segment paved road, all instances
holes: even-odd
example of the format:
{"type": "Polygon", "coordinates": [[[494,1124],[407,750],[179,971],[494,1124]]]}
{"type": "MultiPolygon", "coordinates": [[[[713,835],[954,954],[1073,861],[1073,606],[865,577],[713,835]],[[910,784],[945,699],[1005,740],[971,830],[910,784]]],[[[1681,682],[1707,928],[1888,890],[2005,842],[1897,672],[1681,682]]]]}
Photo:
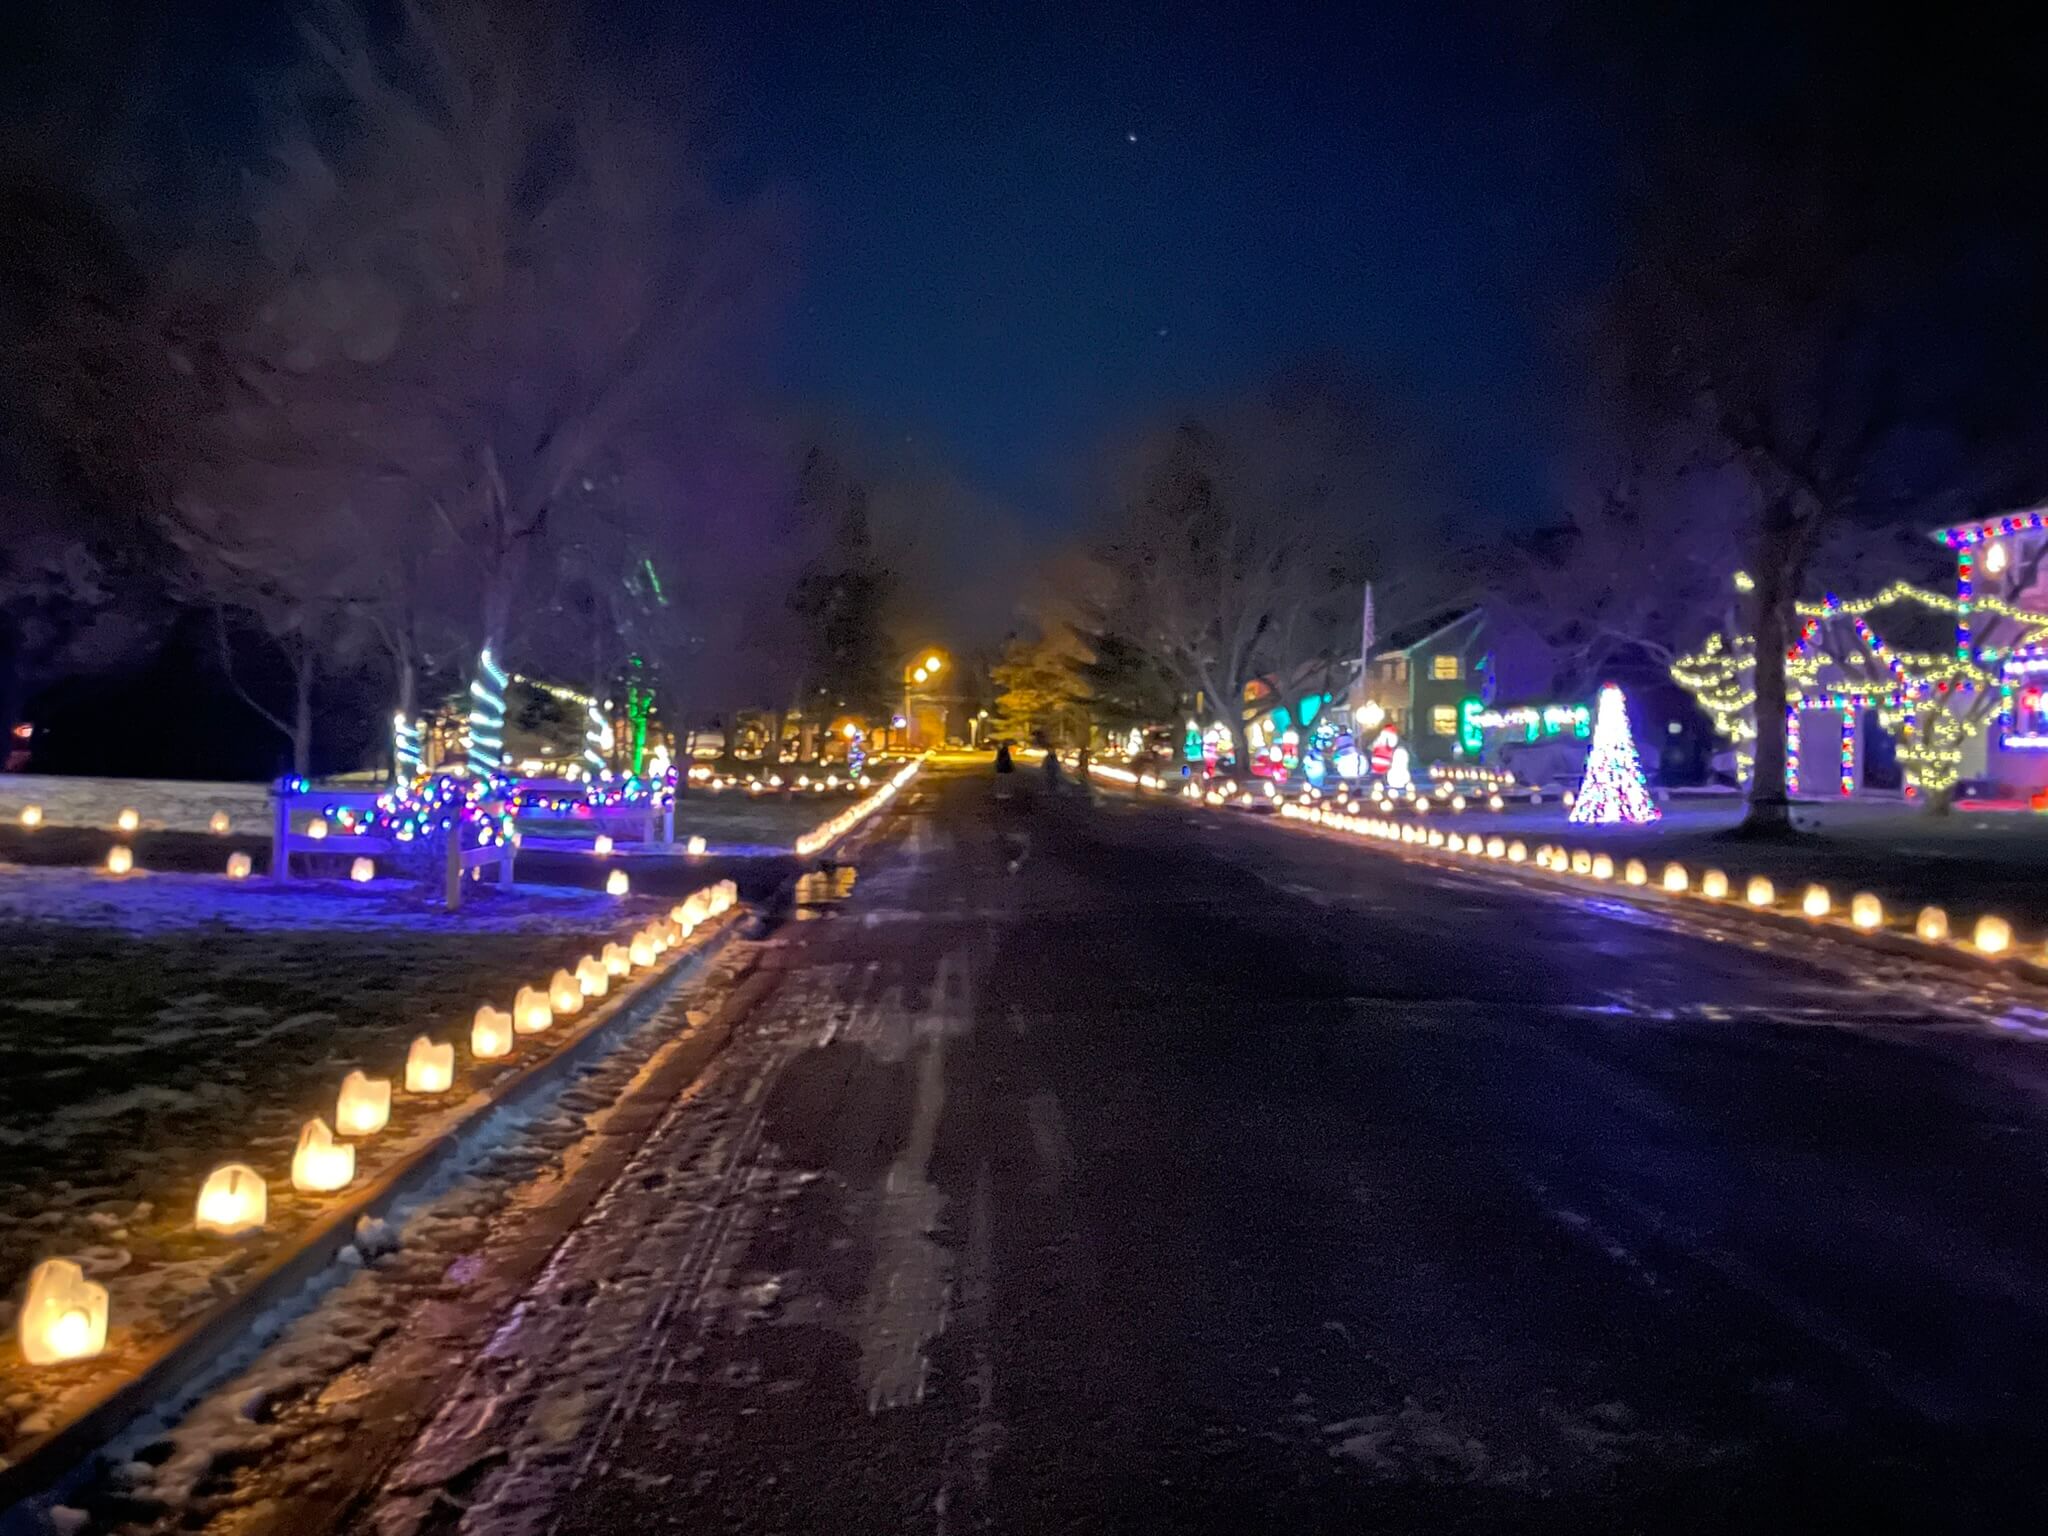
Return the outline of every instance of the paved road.
{"type": "Polygon", "coordinates": [[[931,772],[862,850],[850,894],[806,908],[772,942],[761,1001],[446,1400],[358,1529],[655,1536],[662,1532],[2034,1530],[2048,1482],[2048,1021],[1949,999],[1898,968],[1878,978],[1824,945],[1773,955],[1588,902],[1445,872],[1250,818],[1072,796],[994,803],[986,776],[931,772]]]}

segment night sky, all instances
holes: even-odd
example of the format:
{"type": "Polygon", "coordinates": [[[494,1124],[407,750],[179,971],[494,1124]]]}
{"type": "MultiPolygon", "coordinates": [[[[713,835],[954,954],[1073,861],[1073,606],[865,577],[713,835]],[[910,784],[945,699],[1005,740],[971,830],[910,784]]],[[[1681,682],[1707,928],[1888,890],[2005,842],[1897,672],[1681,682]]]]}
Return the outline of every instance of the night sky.
{"type": "MultiPolygon", "coordinates": [[[[1170,7],[936,4],[853,5],[610,0],[582,13],[621,59],[687,61],[667,75],[735,194],[774,191],[796,207],[802,277],[778,341],[776,378],[793,399],[820,404],[954,472],[1025,526],[1057,532],[1078,522],[1087,472],[1104,438],[1169,404],[1256,388],[1275,368],[1313,353],[1343,357],[1430,466],[1440,504],[1491,522],[1525,525],[1545,515],[1564,378],[1554,334],[1563,308],[1599,284],[1614,242],[1611,130],[1571,86],[1547,9],[1465,5],[1170,7]]],[[[5,78],[16,113],[97,97],[111,110],[136,110],[143,75],[165,121],[150,137],[201,160],[250,155],[258,144],[255,85],[292,55],[291,7],[276,0],[183,0],[176,23],[149,7],[37,5],[5,78]]]]}
{"type": "Polygon", "coordinates": [[[1524,523],[1540,513],[1554,441],[1554,317],[1605,261],[1601,126],[1563,94],[1532,31],[1466,6],[1114,10],[1032,5],[900,5],[879,25],[868,6],[752,6],[698,12],[734,175],[794,186],[804,218],[804,281],[781,372],[792,387],[844,402],[872,421],[919,435],[1030,522],[1066,522],[1091,449],[1108,432],[1168,402],[1253,386],[1273,367],[1310,352],[1341,352],[1409,418],[1446,472],[1448,497],[1482,515],[1524,523]]]}

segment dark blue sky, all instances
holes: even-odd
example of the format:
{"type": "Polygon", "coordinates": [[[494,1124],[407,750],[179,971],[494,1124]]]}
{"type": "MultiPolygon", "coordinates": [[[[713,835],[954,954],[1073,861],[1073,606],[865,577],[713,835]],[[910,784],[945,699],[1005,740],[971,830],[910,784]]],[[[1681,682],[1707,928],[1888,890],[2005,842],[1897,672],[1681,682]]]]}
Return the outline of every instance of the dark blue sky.
{"type": "Polygon", "coordinates": [[[1539,38],[1503,6],[1254,7],[1235,12],[1014,4],[869,7],[751,4],[697,12],[698,45],[718,83],[720,131],[740,177],[794,186],[804,216],[803,290],[785,341],[787,382],[919,435],[1030,520],[1065,521],[1077,468],[1104,434],[1164,402],[1249,386],[1290,356],[1336,348],[1388,389],[1434,446],[1456,500],[1518,523],[1536,515],[1545,491],[1559,378],[1548,336],[1560,304],[1597,277],[1610,226],[1600,130],[1539,64],[1539,38]]]}
{"type": "MultiPolygon", "coordinates": [[[[622,55],[660,61],[672,51],[709,83],[711,146],[738,185],[793,193],[802,236],[801,283],[780,343],[779,379],[797,399],[821,398],[873,427],[903,433],[1031,524],[1066,525],[1092,454],[1104,438],[1168,403],[1256,387],[1274,368],[1309,353],[1340,352],[1370,380],[1432,468],[1439,498],[1488,518],[1524,524],[1543,514],[1566,377],[1550,339],[1562,305],[1598,281],[1613,234],[1607,131],[1564,82],[1579,50],[1538,26],[1542,17],[1593,28],[1590,8],[1469,4],[1156,6],[1014,3],[857,4],[780,0],[582,0],[582,16],[622,55]]],[[[163,53],[196,155],[234,155],[254,133],[252,85],[294,51],[286,0],[182,0],[179,24],[140,27],[167,40],[163,53]]],[[[59,88],[71,70],[118,90],[123,8],[50,4],[33,32],[38,69],[12,84],[59,88]]],[[[678,83],[678,110],[696,116],[704,92],[678,83]]]]}

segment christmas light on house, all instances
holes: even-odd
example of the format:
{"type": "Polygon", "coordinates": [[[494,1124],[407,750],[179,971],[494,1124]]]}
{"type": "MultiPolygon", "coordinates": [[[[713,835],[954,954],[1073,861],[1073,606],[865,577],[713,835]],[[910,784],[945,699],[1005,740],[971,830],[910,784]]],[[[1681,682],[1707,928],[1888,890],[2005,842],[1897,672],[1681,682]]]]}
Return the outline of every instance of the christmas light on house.
{"type": "Polygon", "coordinates": [[[20,822],[23,827],[32,830],[41,826],[44,819],[43,808],[39,805],[31,804],[23,807],[20,813],[20,822]]]}

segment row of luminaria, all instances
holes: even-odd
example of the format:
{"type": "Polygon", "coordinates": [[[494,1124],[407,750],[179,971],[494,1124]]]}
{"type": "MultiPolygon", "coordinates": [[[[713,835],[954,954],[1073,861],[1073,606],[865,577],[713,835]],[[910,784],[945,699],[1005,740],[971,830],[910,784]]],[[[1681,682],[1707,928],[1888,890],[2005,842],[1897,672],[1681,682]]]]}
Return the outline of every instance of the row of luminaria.
{"type": "MultiPolygon", "coordinates": [[[[544,987],[520,987],[509,1012],[486,1003],[475,1010],[469,1038],[470,1056],[476,1062],[501,1061],[513,1053],[519,1036],[539,1034],[607,994],[612,984],[650,967],[736,903],[737,887],[730,879],[696,892],[622,943],[607,943],[597,955],[585,955],[572,970],[557,970],[544,987]]],[[[33,1270],[17,1327],[22,1354],[31,1365],[52,1365],[96,1356],[105,1348],[111,1308],[108,1289],[87,1278],[77,1261],[52,1257],[33,1270]]],[[[358,1176],[356,1141],[380,1133],[390,1121],[394,1082],[353,1070],[343,1079],[336,1097],[333,1124],[318,1115],[303,1125],[289,1168],[290,1186],[304,1194],[331,1194],[347,1188],[358,1176]]],[[[262,1228],[268,1220],[269,1188],[263,1176],[247,1163],[231,1162],[214,1169],[204,1180],[196,1202],[194,1224],[202,1232],[232,1237],[262,1228]]],[[[453,1087],[456,1046],[421,1035],[411,1042],[404,1067],[403,1090],[407,1095],[434,1097],[453,1087]]]]}

